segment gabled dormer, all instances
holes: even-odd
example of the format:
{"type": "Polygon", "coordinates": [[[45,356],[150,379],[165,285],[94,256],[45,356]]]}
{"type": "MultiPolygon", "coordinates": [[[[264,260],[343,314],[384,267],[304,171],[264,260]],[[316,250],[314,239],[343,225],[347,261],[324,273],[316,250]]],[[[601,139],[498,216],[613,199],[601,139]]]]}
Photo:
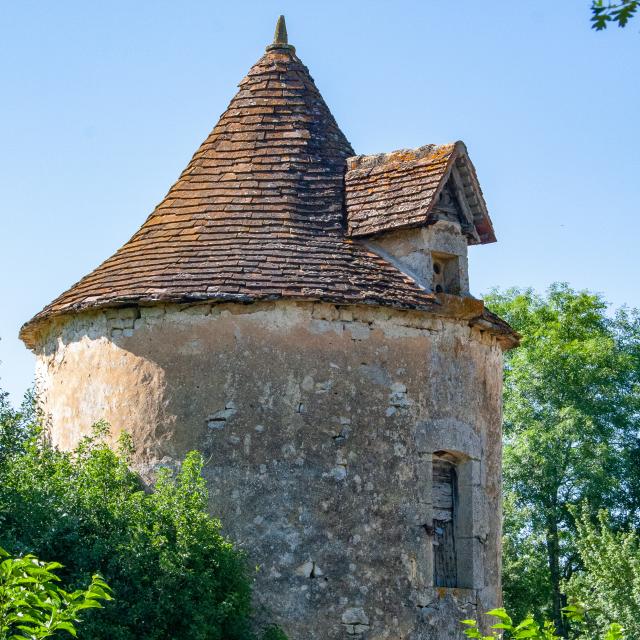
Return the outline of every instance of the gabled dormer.
{"type": "Polygon", "coordinates": [[[392,153],[353,157],[347,161],[346,188],[347,234],[364,242],[368,247],[395,264],[431,292],[469,296],[467,245],[490,243],[496,240],[483,196],[465,146],[462,142],[444,145],[427,145],[414,150],[400,150],[392,153]]]}

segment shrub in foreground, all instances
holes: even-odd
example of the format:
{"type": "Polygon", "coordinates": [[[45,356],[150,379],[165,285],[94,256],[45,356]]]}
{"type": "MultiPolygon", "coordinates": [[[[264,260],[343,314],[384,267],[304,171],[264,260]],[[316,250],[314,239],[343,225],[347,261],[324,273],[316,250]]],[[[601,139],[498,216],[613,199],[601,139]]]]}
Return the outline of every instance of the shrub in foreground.
{"type": "MultiPolygon", "coordinates": [[[[483,635],[476,620],[462,620],[462,624],[466,626],[464,633],[466,637],[476,640],[533,640],[563,640],[564,636],[557,634],[554,622],[546,620],[540,625],[532,616],[527,616],[519,623],[515,623],[503,607],[486,612],[486,615],[497,618],[498,622],[491,626],[492,631],[490,635],[483,635]]],[[[562,613],[566,623],[564,627],[571,630],[571,638],[581,638],[585,627],[585,609],[578,605],[571,605],[563,608],[562,613]]],[[[621,625],[613,622],[603,627],[601,632],[588,636],[590,640],[623,640],[627,637],[621,625]]]]}
{"type": "Polygon", "coordinates": [[[248,640],[254,637],[250,630],[251,586],[245,559],[221,533],[219,521],[207,515],[207,490],[201,476],[202,458],[197,452],[189,453],[177,474],[162,469],[153,492],[146,492],[136,474],[129,470],[130,442],[124,438],[116,454],[105,444],[106,426],[97,424],[93,434],[70,453],[57,451],[36,437],[24,438],[25,421],[4,421],[4,441],[23,443],[0,454],[0,545],[14,553],[31,553],[64,563],[61,575],[73,589],[85,584],[97,570],[112,587],[114,599],[106,608],[88,611],[82,629],[82,640],[152,640],[188,638],[192,640],[248,640]],[[10,438],[6,429],[21,431],[10,438]]]}

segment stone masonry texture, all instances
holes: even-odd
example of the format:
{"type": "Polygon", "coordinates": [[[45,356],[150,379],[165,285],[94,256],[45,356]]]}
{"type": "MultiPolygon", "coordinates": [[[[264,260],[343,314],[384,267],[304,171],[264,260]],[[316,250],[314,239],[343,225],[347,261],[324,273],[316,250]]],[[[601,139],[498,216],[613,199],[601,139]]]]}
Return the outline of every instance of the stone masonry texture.
{"type": "Polygon", "coordinates": [[[54,442],[65,449],[74,446],[96,420],[107,419],[116,434],[123,429],[133,433],[137,468],[150,480],[159,466],[176,466],[189,449],[203,451],[213,513],[222,519],[225,532],[248,552],[252,565],[259,565],[254,597],[261,618],[279,622],[292,639],[334,640],[339,638],[394,639],[460,638],[459,619],[499,604],[501,346],[497,337],[466,322],[408,312],[283,301],[250,305],[170,305],[89,312],[52,324],[49,336],[40,346],[37,378],[44,409],[51,422],[54,442]],[[474,501],[466,515],[473,520],[478,570],[467,589],[433,588],[432,541],[424,526],[431,522],[430,469],[432,451],[445,449],[475,460],[474,501]]]}

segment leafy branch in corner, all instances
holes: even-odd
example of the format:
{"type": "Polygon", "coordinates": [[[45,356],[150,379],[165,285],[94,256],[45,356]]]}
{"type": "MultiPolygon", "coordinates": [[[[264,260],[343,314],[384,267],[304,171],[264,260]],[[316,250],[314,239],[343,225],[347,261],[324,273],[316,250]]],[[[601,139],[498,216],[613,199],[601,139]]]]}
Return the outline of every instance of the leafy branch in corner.
{"type": "Polygon", "coordinates": [[[591,16],[592,28],[598,31],[605,30],[610,23],[614,23],[622,28],[626,26],[631,18],[635,15],[640,7],[640,0],[621,0],[618,2],[604,2],[604,0],[593,0],[591,7],[592,17],[591,16]]]}
{"type": "Polygon", "coordinates": [[[31,554],[20,557],[13,557],[0,546],[0,640],[40,640],[54,636],[59,637],[58,632],[66,632],[77,637],[76,625],[81,622],[80,614],[83,610],[102,607],[101,600],[111,600],[110,589],[98,575],[94,575],[88,588],[67,592],[57,584],[61,579],[54,573],[63,566],[55,562],[44,563],[31,554]]]}

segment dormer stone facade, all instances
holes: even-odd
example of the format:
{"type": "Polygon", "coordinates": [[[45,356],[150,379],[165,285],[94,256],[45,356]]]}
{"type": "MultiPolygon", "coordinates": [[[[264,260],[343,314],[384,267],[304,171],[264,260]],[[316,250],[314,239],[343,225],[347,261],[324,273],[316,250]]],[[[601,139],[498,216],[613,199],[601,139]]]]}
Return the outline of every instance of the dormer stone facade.
{"type": "Polygon", "coordinates": [[[495,242],[493,228],[475,172],[464,143],[458,142],[444,145],[429,145],[413,150],[401,150],[390,153],[348,158],[345,188],[348,234],[365,242],[366,246],[410,275],[428,291],[470,297],[467,252],[468,245],[495,242]]]}
{"type": "Polygon", "coordinates": [[[427,290],[433,293],[445,293],[460,296],[470,296],[468,271],[467,240],[457,222],[439,220],[427,227],[413,228],[387,232],[364,241],[368,248],[411,276],[427,290]]]}

